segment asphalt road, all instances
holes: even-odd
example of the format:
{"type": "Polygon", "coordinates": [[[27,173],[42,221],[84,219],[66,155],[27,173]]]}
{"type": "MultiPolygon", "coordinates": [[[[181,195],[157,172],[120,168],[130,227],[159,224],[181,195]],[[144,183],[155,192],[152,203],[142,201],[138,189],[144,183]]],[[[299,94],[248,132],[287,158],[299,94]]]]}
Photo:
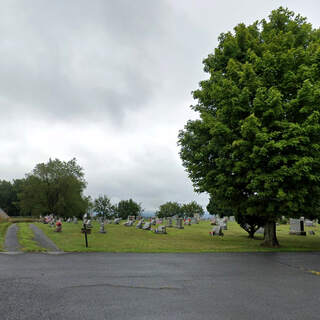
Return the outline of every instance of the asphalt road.
{"type": "Polygon", "coordinates": [[[33,232],[34,234],[34,239],[39,245],[40,246],[47,249],[47,251],[51,251],[56,252],[61,251],[55,244],[55,243],[44,234],[43,231],[33,224],[30,224],[29,226],[33,232]]]}
{"type": "Polygon", "coordinates": [[[8,229],[6,235],[6,237],[4,245],[5,250],[12,252],[19,252],[20,250],[20,246],[17,237],[18,228],[17,224],[12,224],[8,229]]]}
{"type": "Polygon", "coordinates": [[[214,253],[192,254],[129,254],[101,253],[75,254],[0,254],[0,319],[10,320],[17,319],[65,319],[87,320],[101,319],[138,320],[147,319],[192,319],[196,320],[207,319],[320,319],[320,276],[309,271],[320,271],[320,253],[214,253]]]}

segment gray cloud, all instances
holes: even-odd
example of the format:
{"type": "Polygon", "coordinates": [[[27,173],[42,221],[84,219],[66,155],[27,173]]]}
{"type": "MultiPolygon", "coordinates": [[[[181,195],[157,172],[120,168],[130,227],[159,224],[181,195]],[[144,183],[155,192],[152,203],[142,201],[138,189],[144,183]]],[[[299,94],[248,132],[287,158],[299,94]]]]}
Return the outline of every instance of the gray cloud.
{"type": "Polygon", "coordinates": [[[319,5],[310,0],[302,2],[296,0],[250,1],[227,0],[222,2],[209,0],[159,1],[142,0],[132,1],[37,0],[29,1],[8,0],[1,2],[0,19],[0,114],[1,118],[0,135],[0,179],[11,179],[21,177],[38,163],[55,157],[66,160],[76,157],[85,170],[88,183],[87,193],[95,197],[99,194],[106,194],[115,201],[132,197],[141,202],[147,210],[153,210],[166,201],[185,202],[195,200],[206,206],[207,196],[195,194],[180,161],[176,144],[178,131],[182,129],[187,120],[197,116],[188,107],[193,102],[190,92],[196,89],[199,81],[207,77],[202,70],[202,61],[216,46],[219,33],[231,30],[239,22],[251,23],[268,15],[271,10],[283,5],[308,17],[315,27],[319,26],[320,14],[319,5]]]}

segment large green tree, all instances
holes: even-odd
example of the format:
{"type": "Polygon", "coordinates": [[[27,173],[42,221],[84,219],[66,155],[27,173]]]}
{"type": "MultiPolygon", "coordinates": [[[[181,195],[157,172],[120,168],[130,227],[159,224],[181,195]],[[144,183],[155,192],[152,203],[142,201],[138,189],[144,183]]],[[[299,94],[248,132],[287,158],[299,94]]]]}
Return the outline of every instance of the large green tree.
{"type": "Polygon", "coordinates": [[[14,182],[12,183],[9,181],[4,180],[0,180],[0,208],[1,208],[10,216],[17,216],[21,214],[19,208],[17,204],[18,200],[18,193],[21,192],[23,183],[24,183],[24,179],[17,179],[12,181],[14,182]]]}
{"type": "Polygon", "coordinates": [[[315,30],[303,17],[281,7],[271,13],[268,20],[263,20],[248,26],[239,23],[232,32],[220,34],[218,48],[204,60],[204,71],[209,74],[209,79],[200,82],[200,88],[192,93],[197,102],[192,108],[200,114],[200,119],[188,122],[183,131],[179,133],[180,155],[196,190],[209,193],[222,208],[231,208],[239,215],[257,215],[265,218],[265,239],[263,245],[270,246],[278,246],[275,221],[280,216],[300,217],[298,216],[314,217],[319,214],[320,180],[320,30],[315,30]]]}
{"type": "Polygon", "coordinates": [[[0,180],[0,208],[2,208],[9,216],[16,215],[12,213],[15,211],[15,207],[13,203],[16,199],[16,195],[14,191],[13,186],[10,181],[2,180],[0,180]]]}
{"type": "Polygon", "coordinates": [[[76,158],[66,162],[57,159],[53,160],[50,159],[47,163],[38,163],[31,173],[27,175],[21,191],[18,196],[19,198],[19,205],[22,212],[29,212],[34,215],[38,215],[53,214],[66,217],[76,216],[81,217],[86,211],[88,204],[87,198],[83,197],[83,192],[86,186],[83,170],[76,162],[76,158]]]}

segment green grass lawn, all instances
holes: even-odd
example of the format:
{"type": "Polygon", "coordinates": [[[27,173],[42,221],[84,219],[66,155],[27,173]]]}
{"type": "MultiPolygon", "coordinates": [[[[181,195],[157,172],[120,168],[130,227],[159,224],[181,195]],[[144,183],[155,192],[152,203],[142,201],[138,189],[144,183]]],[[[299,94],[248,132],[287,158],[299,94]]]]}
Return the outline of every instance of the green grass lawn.
{"type": "Polygon", "coordinates": [[[21,250],[25,252],[43,252],[47,251],[46,249],[39,246],[36,241],[32,240],[34,239],[34,235],[33,231],[29,228],[29,223],[19,223],[18,226],[18,230],[17,234],[20,246],[21,246],[21,250]]]}
{"type": "Polygon", "coordinates": [[[1,222],[0,225],[0,251],[3,251],[4,242],[5,238],[6,232],[8,228],[11,224],[10,222],[1,222]]]}
{"type": "Polygon", "coordinates": [[[224,237],[210,237],[209,232],[212,228],[209,222],[204,221],[197,225],[187,226],[182,230],[172,228],[167,228],[168,234],[164,235],[137,229],[134,227],[126,227],[122,225],[106,225],[107,234],[99,234],[99,223],[93,223],[92,235],[88,235],[89,248],[85,248],[85,244],[84,235],[80,233],[81,224],[63,223],[63,231],[59,233],[54,232],[54,228],[38,223],[36,225],[43,230],[46,235],[53,240],[58,247],[67,252],[85,252],[89,251],[116,252],[240,252],[293,251],[320,251],[320,227],[306,228],[306,230],[315,230],[316,236],[307,235],[306,237],[289,235],[289,225],[283,225],[277,226],[277,234],[281,247],[277,249],[272,249],[260,247],[262,240],[262,235],[257,235],[256,239],[252,240],[247,237],[247,233],[243,230],[234,222],[228,223],[228,230],[224,231],[224,237]]]}

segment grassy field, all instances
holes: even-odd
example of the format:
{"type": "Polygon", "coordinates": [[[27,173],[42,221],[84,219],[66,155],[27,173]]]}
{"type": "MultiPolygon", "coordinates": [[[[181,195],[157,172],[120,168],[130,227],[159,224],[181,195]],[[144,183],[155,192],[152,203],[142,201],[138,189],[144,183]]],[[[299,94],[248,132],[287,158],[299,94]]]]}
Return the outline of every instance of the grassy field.
{"type": "Polygon", "coordinates": [[[3,251],[3,248],[5,237],[6,232],[11,223],[9,222],[1,222],[0,225],[0,251],[3,251]]]}
{"type": "Polygon", "coordinates": [[[18,226],[18,232],[17,234],[20,246],[21,246],[22,251],[27,252],[45,252],[46,250],[47,249],[41,247],[33,240],[34,236],[34,235],[33,231],[29,228],[29,223],[19,223],[18,226]]]}
{"type": "Polygon", "coordinates": [[[210,237],[209,232],[212,228],[209,222],[204,221],[197,225],[187,226],[182,230],[172,228],[167,228],[168,234],[164,235],[137,229],[134,227],[126,227],[122,225],[106,225],[107,234],[99,234],[99,224],[94,223],[92,234],[88,236],[89,248],[85,248],[85,244],[84,235],[80,233],[81,224],[72,224],[64,223],[62,233],[56,233],[47,225],[37,223],[36,225],[43,230],[45,234],[55,242],[58,247],[67,252],[75,251],[76,252],[100,251],[105,252],[232,252],[301,251],[320,251],[320,230],[319,226],[305,229],[315,231],[317,235],[297,236],[289,235],[289,225],[283,225],[277,226],[277,234],[281,247],[277,249],[272,249],[260,247],[262,240],[262,235],[257,235],[256,239],[252,240],[247,237],[247,233],[240,228],[235,222],[228,223],[228,230],[224,231],[224,237],[210,237]]]}

